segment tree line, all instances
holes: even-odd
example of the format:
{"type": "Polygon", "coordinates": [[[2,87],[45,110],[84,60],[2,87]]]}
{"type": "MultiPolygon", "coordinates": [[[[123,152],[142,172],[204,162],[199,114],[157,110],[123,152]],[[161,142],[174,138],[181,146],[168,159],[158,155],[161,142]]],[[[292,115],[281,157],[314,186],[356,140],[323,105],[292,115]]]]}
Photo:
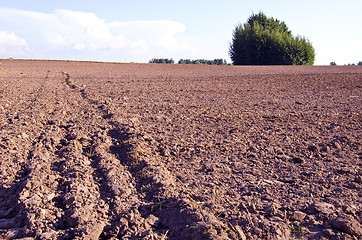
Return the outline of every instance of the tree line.
{"type": "MultiPolygon", "coordinates": [[[[347,66],[353,65],[362,66],[362,61],[360,61],[356,64],[352,63],[351,65],[351,63],[345,64],[343,65],[349,65],[347,66]]],[[[336,66],[337,65],[336,62],[330,62],[331,67],[332,66],[336,66]]]]}
{"type": "Polygon", "coordinates": [[[164,58],[154,58],[150,60],[149,63],[153,63],[164,64],[174,64],[174,60],[171,58],[172,59],[164,58]]]}
{"type": "Polygon", "coordinates": [[[228,65],[226,60],[224,59],[213,59],[215,60],[199,59],[194,60],[186,59],[180,59],[178,62],[178,64],[196,64],[213,65],[228,65]]]}
{"type": "MultiPolygon", "coordinates": [[[[228,65],[227,61],[224,59],[213,59],[215,60],[199,59],[194,60],[188,59],[180,59],[178,62],[178,64],[194,64],[213,65],[228,65]]],[[[149,63],[154,63],[169,64],[173,64],[175,63],[173,59],[163,58],[154,58],[150,60],[149,63]]]]}

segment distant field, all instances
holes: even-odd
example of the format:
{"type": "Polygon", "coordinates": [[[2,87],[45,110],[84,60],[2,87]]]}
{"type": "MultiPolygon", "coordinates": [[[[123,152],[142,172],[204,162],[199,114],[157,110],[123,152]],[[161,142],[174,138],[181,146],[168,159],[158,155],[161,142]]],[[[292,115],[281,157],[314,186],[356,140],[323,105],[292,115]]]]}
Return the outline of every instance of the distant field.
{"type": "Polygon", "coordinates": [[[362,66],[216,66],[168,64],[128,64],[58,61],[1,60],[0,111],[0,238],[11,239],[30,237],[40,239],[290,239],[299,237],[303,239],[359,239],[362,235],[362,125],[362,66]]]}

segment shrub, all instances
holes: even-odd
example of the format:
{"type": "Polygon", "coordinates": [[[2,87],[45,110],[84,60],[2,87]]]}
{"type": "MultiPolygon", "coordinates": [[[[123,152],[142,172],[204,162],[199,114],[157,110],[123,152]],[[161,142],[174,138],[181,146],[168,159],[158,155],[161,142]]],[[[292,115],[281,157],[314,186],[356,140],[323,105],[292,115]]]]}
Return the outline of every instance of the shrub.
{"type": "Polygon", "coordinates": [[[232,41],[229,47],[229,53],[234,65],[314,65],[315,53],[314,49],[309,41],[303,37],[299,36],[294,37],[288,28],[285,23],[273,18],[267,18],[264,13],[260,12],[261,13],[251,15],[245,24],[240,24],[234,29],[232,41]]]}
{"type": "Polygon", "coordinates": [[[336,62],[330,62],[330,65],[333,66],[337,65],[336,62]]]}

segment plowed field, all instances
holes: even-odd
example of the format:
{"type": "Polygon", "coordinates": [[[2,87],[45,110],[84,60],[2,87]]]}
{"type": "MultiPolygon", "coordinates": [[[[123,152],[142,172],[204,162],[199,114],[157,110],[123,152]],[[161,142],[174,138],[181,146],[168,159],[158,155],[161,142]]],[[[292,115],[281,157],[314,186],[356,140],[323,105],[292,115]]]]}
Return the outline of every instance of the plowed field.
{"type": "Polygon", "coordinates": [[[258,239],[362,239],[362,125],[362,66],[254,66],[213,66],[100,63],[49,61],[1,60],[0,80],[0,238],[9,239],[258,239]]]}

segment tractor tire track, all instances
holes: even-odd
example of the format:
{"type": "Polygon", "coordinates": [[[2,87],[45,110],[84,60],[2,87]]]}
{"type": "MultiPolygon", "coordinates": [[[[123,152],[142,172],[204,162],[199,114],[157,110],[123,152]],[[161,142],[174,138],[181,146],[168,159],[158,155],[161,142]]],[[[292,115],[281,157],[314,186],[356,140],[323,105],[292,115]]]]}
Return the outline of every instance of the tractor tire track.
{"type": "Polygon", "coordinates": [[[113,115],[104,104],[100,104],[99,100],[93,99],[89,96],[86,89],[76,86],[68,73],[64,73],[65,82],[74,92],[74,94],[79,94],[97,114],[106,125],[106,129],[99,131],[94,135],[90,137],[89,146],[84,147],[84,152],[91,160],[96,173],[95,177],[99,182],[101,187],[100,192],[101,198],[106,201],[109,207],[108,214],[110,221],[101,234],[101,238],[106,239],[116,237],[132,238],[139,234],[131,230],[133,228],[139,230],[144,221],[136,220],[141,218],[137,208],[141,201],[138,197],[135,187],[135,182],[132,175],[122,163],[128,157],[129,147],[126,143],[129,139],[129,133],[124,129],[116,133],[110,129],[117,127],[122,125],[113,119],[113,115]],[[116,145],[123,149],[119,150],[117,156],[114,152],[114,145],[116,145]],[[115,134],[119,138],[115,139],[115,134]]]}
{"type": "Polygon", "coordinates": [[[67,230],[67,236],[76,239],[98,239],[107,221],[106,213],[109,208],[102,199],[99,193],[99,184],[94,177],[95,173],[95,169],[92,165],[92,161],[84,153],[83,146],[77,139],[75,134],[72,134],[71,128],[63,142],[63,146],[58,152],[58,157],[59,161],[54,163],[53,167],[55,171],[58,171],[61,177],[57,190],[58,194],[57,203],[65,212],[59,220],[59,228],[67,230]]]}
{"type": "Polygon", "coordinates": [[[187,239],[185,238],[202,239],[214,238],[215,233],[209,229],[220,228],[225,228],[224,224],[213,215],[203,210],[193,198],[182,193],[174,194],[177,184],[176,177],[169,172],[149,145],[151,140],[145,138],[142,133],[137,132],[137,127],[131,124],[127,124],[120,121],[121,117],[111,110],[111,103],[106,100],[96,99],[84,88],[75,83],[69,73],[64,73],[66,83],[71,89],[80,93],[82,97],[102,115],[102,119],[108,124],[107,129],[108,133],[92,137],[92,144],[89,149],[92,149],[102,184],[107,192],[106,195],[111,196],[108,201],[110,208],[109,216],[112,220],[110,225],[106,227],[102,235],[104,238],[115,237],[127,239],[148,237],[153,238],[187,239]]]}

